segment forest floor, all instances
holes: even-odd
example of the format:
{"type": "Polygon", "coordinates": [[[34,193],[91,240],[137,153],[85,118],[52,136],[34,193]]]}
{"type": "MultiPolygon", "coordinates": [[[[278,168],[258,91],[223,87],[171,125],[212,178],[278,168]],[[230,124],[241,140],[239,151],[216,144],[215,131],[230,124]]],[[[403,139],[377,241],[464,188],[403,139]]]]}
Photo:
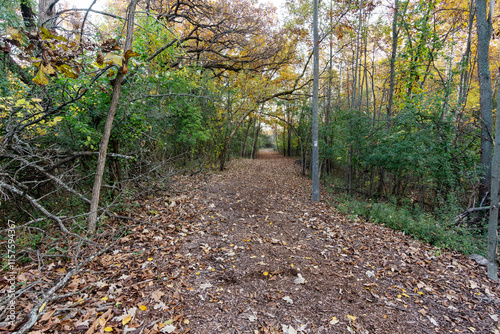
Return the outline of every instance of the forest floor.
{"type": "MultiPolygon", "coordinates": [[[[83,293],[63,298],[47,306],[46,312],[33,328],[35,332],[128,333],[450,333],[499,333],[500,287],[486,278],[485,268],[461,254],[439,250],[394,230],[362,220],[349,220],[324,203],[311,203],[310,198],[310,180],[298,175],[293,159],[285,158],[271,151],[261,151],[257,160],[233,160],[224,173],[184,177],[179,182],[175,196],[148,199],[134,214],[137,219],[148,223],[137,224],[127,236],[123,236],[112,250],[90,263],[87,269],[74,276],[62,294],[88,287],[83,293]]],[[[55,266],[52,271],[64,270],[55,266]]],[[[322,200],[329,195],[322,192],[322,200]]]]}

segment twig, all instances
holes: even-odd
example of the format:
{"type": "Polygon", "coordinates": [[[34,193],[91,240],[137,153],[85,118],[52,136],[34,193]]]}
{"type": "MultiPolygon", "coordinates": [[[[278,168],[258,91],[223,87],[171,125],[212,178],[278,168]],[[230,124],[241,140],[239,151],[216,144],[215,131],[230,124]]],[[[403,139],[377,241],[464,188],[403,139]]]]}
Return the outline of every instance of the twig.
{"type": "Polygon", "coordinates": [[[40,204],[37,200],[26,193],[21,191],[15,187],[11,185],[7,184],[0,180],[0,188],[5,188],[14,193],[24,197],[35,207],[39,210],[48,218],[56,222],[64,233],[68,234],[81,240],[97,246],[102,246],[90,240],[75,233],[69,231],[64,225],[61,219],[55,215],[51,213],[40,204]]]}
{"type": "Polygon", "coordinates": [[[47,303],[57,299],[61,298],[61,296],[54,296],[55,292],[64,287],[68,282],[72,276],[79,272],[81,268],[113,247],[116,243],[116,242],[111,245],[103,249],[102,250],[86,259],[85,261],[79,264],[73,269],[66,274],[60,281],[47,292],[43,296],[33,308],[30,314],[29,319],[21,328],[16,334],[23,334],[29,331],[34,325],[38,320],[40,316],[44,314],[46,309],[47,303]]]}

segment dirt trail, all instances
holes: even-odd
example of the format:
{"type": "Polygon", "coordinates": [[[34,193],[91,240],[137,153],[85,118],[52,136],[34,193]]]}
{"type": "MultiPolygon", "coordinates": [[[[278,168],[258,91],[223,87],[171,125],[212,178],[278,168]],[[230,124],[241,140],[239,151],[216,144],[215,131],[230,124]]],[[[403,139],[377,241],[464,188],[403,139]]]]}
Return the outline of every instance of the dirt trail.
{"type": "Polygon", "coordinates": [[[197,197],[197,207],[207,210],[198,217],[203,223],[203,232],[192,236],[181,248],[181,253],[192,262],[195,272],[186,280],[194,290],[183,294],[183,312],[189,320],[192,333],[258,333],[291,331],[288,326],[306,333],[493,333],[500,305],[498,286],[492,285],[484,280],[484,270],[460,254],[446,253],[437,256],[435,250],[398,232],[370,223],[349,221],[325,205],[310,203],[310,180],[297,176],[292,160],[284,158],[271,151],[260,151],[258,160],[236,160],[226,172],[213,178],[197,197]]]}
{"type": "MultiPolygon", "coordinates": [[[[498,333],[499,286],[485,280],[485,269],[460,254],[437,251],[396,231],[363,221],[350,221],[325,204],[310,203],[310,180],[299,176],[294,167],[294,161],[271,151],[261,151],[257,160],[233,160],[226,171],[206,177],[201,175],[182,178],[176,189],[188,189],[174,196],[152,197],[132,214],[139,220],[111,251],[92,262],[85,271],[75,276],[63,292],[67,296],[47,306],[46,313],[34,327],[35,332],[84,333],[142,333],[380,333],[498,333]]],[[[55,279],[67,269],[61,263],[55,264],[45,280],[55,279]]],[[[37,276],[35,264],[23,270],[23,279],[37,276]]],[[[34,306],[28,298],[19,301],[28,312],[34,306]]]]}

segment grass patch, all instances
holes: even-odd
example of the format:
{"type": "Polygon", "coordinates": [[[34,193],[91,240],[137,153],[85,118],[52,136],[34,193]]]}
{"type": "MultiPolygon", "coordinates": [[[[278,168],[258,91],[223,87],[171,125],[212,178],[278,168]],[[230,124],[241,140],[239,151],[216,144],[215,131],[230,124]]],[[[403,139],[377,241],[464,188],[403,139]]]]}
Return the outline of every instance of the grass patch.
{"type": "Polygon", "coordinates": [[[336,194],[336,203],[333,203],[339,211],[351,218],[362,217],[376,223],[382,224],[393,229],[405,232],[405,233],[439,248],[460,251],[466,255],[474,253],[484,255],[486,254],[486,236],[464,227],[456,226],[453,219],[456,215],[453,214],[452,210],[445,212],[440,212],[439,215],[433,215],[420,209],[407,206],[402,207],[391,203],[374,202],[358,199],[345,194],[336,194]]]}

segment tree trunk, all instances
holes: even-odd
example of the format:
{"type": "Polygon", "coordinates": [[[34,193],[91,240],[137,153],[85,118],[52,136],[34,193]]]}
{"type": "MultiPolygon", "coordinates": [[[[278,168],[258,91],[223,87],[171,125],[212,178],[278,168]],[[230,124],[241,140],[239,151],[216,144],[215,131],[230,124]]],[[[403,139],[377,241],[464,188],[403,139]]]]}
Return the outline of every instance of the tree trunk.
{"type": "Polygon", "coordinates": [[[246,146],[248,138],[249,132],[251,126],[254,122],[254,119],[250,118],[249,121],[246,131],[245,136],[245,138],[240,151],[240,155],[241,157],[245,157],[246,155],[246,146]]]}
{"type": "MultiPolygon", "coordinates": [[[[121,88],[121,83],[125,74],[123,70],[128,65],[128,60],[124,60],[124,65],[120,69],[114,80],[112,97],[100,145],[95,178],[92,192],[92,196],[90,206],[90,211],[88,219],[88,234],[95,234],[97,219],[97,212],[99,204],[100,194],[108,146],[109,141],[116,110],[118,105],[121,88]]],[[[124,52],[131,49],[133,37],[134,27],[135,8],[137,3],[140,0],[131,0],[127,10],[127,30],[125,43],[123,48],[124,52]]]]}
{"type": "Polygon", "coordinates": [[[261,123],[259,118],[259,121],[257,125],[257,127],[254,132],[254,134],[252,146],[251,158],[254,159],[255,159],[258,142],[258,137],[261,127],[261,123]]]}
{"type": "Polygon", "coordinates": [[[484,169],[484,174],[481,180],[481,187],[479,192],[480,200],[486,196],[490,188],[491,172],[492,144],[491,140],[492,122],[492,96],[491,75],[489,67],[489,47],[492,29],[492,8],[487,16],[487,4],[486,0],[477,0],[476,5],[478,45],[477,46],[477,56],[480,91],[481,127],[481,141],[480,160],[481,164],[484,169]]]}
{"type": "Polygon", "coordinates": [[[53,26],[53,22],[51,22],[55,12],[54,10],[55,6],[59,0],[39,0],[38,9],[38,26],[42,26],[42,25],[49,28],[53,26]]]}
{"type": "Polygon", "coordinates": [[[36,17],[31,4],[30,1],[26,0],[20,0],[19,2],[22,16],[25,27],[29,30],[36,28],[36,23],[35,25],[36,17]]]}
{"type": "Polygon", "coordinates": [[[291,125],[292,127],[291,120],[291,111],[289,105],[287,108],[287,152],[286,156],[291,157],[292,155],[292,132],[291,125]]]}
{"type": "Polygon", "coordinates": [[[318,4],[319,0],[314,0],[313,27],[314,58],[313,75],[313,89],[312,112],[312,202],[319,202],[319,152],[318,141],[319,137],[318,110],[318,101],[319,79],[319,44],[318,21],[318,4]]]}
{"type": "Polygon", "coordinates": [[[475,15],[475,1],[471,0],[469,7],[468,31],[468,35],[467,39],[466,48],[461,61],[461,66],[459,86],[458,93],[458,108],[462,113],[466,103],[469,88],[470,74],[471,51],[472,37],[473,24],[475,15]]]}
{"type": "MultiPolygon", "coordinates": [[[[488,260],[487,269],[488,277],[498,283],[497,255],[498,233],[499,201],[500,164],[500,113],[497,111],[496,118],[495,143],[494,154],[491,166],[491,200],[488,229],[488,260]]],[[[500,105],[500,84],[497,93],[497,105],[500,105]]]]}
{"type": "Polygon", "coordinates": [[[387,127],[390,128],[390,120],[392,116],[393,102],[394,98],[395,82],[395,64],[396,60],[397,48],[399,33],[398,29],[397,24],[399,9],[399,0],[395,0],[394,15],[392,25],[392,46],[390,62],[390,83],[388,99],[387,114],[387,127]]]}
{"type": "Polygon", "coordinates": [[[360,42],[361,38],[362,18],[363,4],[363,0],[360,0],[359,5],[358,32],[357,30],[356,39],[356,52],[354,61],[355,61],[354,73],[353,84],[353,88],[351,108],[355,108],[356,107],[357,97],[357,85],[358,79],[359,66],[360,62],[359,60],[360,42]]]}

